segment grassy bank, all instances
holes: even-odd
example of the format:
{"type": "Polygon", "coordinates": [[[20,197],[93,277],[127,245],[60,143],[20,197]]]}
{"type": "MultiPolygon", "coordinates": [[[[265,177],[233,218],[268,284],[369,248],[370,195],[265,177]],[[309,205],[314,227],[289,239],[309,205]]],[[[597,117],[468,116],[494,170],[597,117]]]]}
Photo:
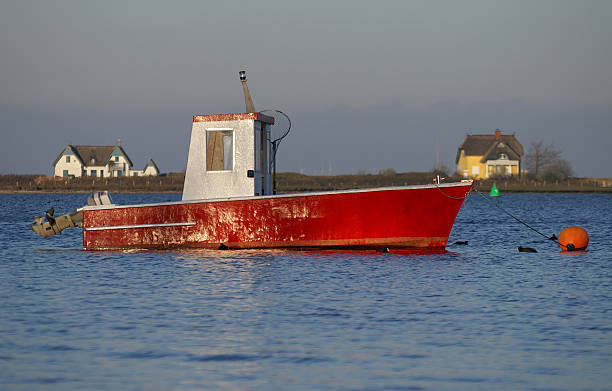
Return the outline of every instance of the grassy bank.
{"type": "Polygon", "coordinates": [[[524,179],[505,179],[501,178],[495,180],[489,179],[476,182],[475,189],[482,192],[489,192],[494,183],[495,183],[501,193],[532,192],[547,193],[558,192],[573,193],[577,192],[592,193],[612,193],[612,178],[571,178],[566,180],[553,182],[539,181],[524,179]]]}
{"type": "Polygon", "coordinates": [[[182,192],[184,178],[184,174],[180,173],[171,173],[166,175],[157,177],[118,177],[108,178],[86,177],[71,178],[51,177],[40,175],[0,175],[0,191],[5,192],[29,192],[74,193],[88,193],[94,191],[108,190],[117,193],[152,193],[175,192],[182,192]]]}
{"type": "MultiPolygon", "coordinates": [[[[74,193],[88,193],[94,191],[108,190],[113,193],[145,193],[182,192],[185,173],[170,173],[160,177],[130,177],[108,178],[83,177],[77,178],[55,178],[42,175],[0,175],[0,192],[11,193],[17,192],[74,193]]],[[[319,191],[411,185],[432,183],[434,175],[430,172],[418,172],[416,173],[398,173],[382,175],[366,174],[330,176],[313,176],[295,173],[278,173],[277,178],[277,188],[279,193],[310,191],[319,191]]],[[[612,178],[573,178],[558,182],[548,182],[520,179],[498,178],[499,179],[476,181],[475,189],[487,193],[495,182],[501,193],[520,192],[612,192],[612,178]]],[[[460,178],[447,178],[447,181],[458,181],[460,178]]]]}

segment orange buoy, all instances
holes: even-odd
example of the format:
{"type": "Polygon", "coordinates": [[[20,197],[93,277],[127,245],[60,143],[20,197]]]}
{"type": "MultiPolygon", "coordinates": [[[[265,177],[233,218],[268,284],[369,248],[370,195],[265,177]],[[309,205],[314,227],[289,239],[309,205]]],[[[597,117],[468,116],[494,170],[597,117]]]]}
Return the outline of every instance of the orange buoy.
{"type": "Polygon", "coordinates": [[[587,246],[588,246],[589,238],[586,230],[579,226],[572,226],[566,228],[562,230],[559,236],[558,241],[563,252],[564,251],[581,251],[586,250],[587,246]]]}

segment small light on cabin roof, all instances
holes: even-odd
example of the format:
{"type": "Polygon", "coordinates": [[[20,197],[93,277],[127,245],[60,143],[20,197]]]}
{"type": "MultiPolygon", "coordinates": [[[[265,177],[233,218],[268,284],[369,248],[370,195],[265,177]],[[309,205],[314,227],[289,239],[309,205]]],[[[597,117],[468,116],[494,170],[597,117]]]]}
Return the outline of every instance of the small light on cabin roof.
{"type": "Polygon", "coordinates": [[[240,80],[242,81],[246,81],[246,71],[242,70],[243,71],[239,71],[240,80]]]}

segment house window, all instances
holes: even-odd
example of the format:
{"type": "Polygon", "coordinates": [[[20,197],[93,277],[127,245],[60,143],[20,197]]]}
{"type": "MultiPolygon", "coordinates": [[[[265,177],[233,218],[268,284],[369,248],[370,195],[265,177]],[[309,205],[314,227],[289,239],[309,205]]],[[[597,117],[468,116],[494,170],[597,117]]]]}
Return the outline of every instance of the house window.
{"type": "Polygon", "coordinates": [[[508,158],[508,157],[505,153],[501,153],[499,156],[499,159],[502,160],[507,160],[508,158]]]}
{"type": "Polygon", "coordinates": [[[66,163],[70,163],[70,156],[66,156],[66,163]]]}
{"type": "Polygon", "coordinates": [[[63,170],[63,177],[68,177],[69,175],[69,174],[68,170],[63,170]]]}
{"type": "Polygon", "coordinates": [[[472,166],[472,175],[474,176],[478,176],[480,174],[479,169],[481,167],[477,166],[472,166]]]}
{"type": "Polygon", "coordinates": [[[87,174],[86,170],[82,170],[82,176],[87,176],[87,174]]]}
{"type": "Polygon", "coordinates": [[[104,177],[104,171],[102,170],[100,170],[100,177],[104,177]]]}
{"type": "Polygon", "coordinates": [[[206,134],[206,171],[214,171],[233,170],[233,130],[208,130],[206,134]]]}
{"type": "Polygon", "coordinates": [[[95,170],[90,170],[90,176],[95,177],[97,176],[97,171],[95,170]]]}
{"type": "Polygon", "coordinates": [[[134,172],[133,175],[133,176],[137,177],[138,176],[138,172],[134,172]]]}
{"type": "Polygon", "coordinates": [[[114,160],[116,161],[114,162],[119,162],[119,157],[117,156],[115,156],[114,160]]]}
{"type": "Polygon", "coordinates": [[[116,171],[117,177],[121,177],[123,174],[123,172],[121,171],[116,171]]]}

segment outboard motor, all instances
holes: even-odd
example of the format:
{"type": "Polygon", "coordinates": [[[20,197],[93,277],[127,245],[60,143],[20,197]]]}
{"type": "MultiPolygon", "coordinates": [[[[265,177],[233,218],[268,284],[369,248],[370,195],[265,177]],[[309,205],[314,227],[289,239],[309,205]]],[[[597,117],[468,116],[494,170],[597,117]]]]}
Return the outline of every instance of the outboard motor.
{"type": "MultiPolygon", "coordinates": [[[[70,227],[73,228],[82,226],[83,213],[82,208],[59,217],[54,217],[54,208],[52,207],[45,212],[45,217],[34,216],[35,222],[30,225],[31,229],[42,237],[45,238],[58,234],[65,229],[70,227]]],[[[87,205],[91,206],[112,205],[108,191],[90,193],[91,194],[88,199],[87,205]]]]}
{"type": "Polygon", "coordinates": [[[66,228],[71,227],[82,226],[82,210],[78,210],[61,216],[56,218],[54,216],[54,209],[52,206],[45,214],[47,221],[44,221],[44,216],[43,218],[36,216],[34,218],[35,222],[30,225],[31,229],[42,237],[49,237],[59,233],[66,228]]]}

